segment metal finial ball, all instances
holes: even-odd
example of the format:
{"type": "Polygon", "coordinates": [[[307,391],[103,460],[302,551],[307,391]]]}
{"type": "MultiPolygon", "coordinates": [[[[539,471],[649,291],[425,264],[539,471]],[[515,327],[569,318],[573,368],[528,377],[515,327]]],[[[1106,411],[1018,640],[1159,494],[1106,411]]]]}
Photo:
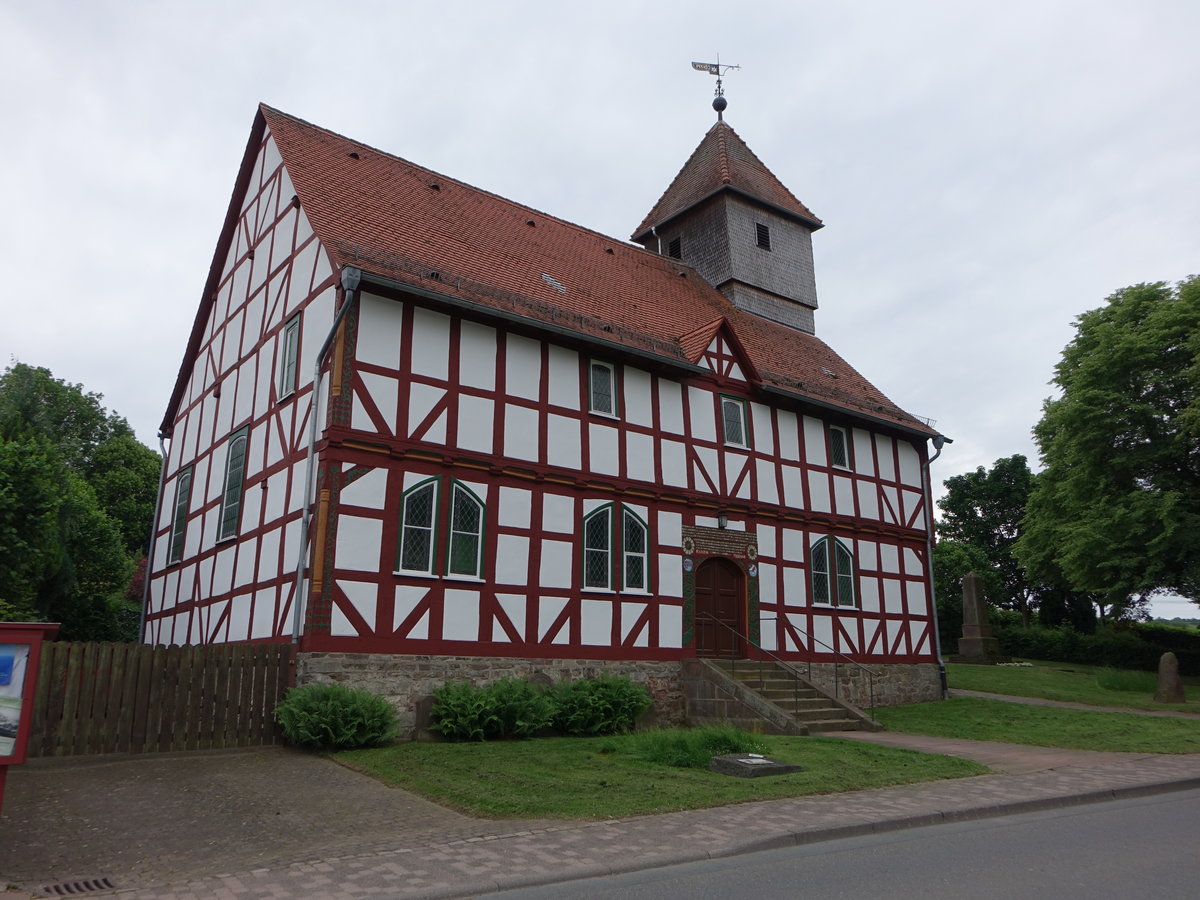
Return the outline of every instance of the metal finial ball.
{"type": "Polygon", "coordinates": [[[712,105],[715,111],[719,113],[723,112],[727,107],[728,103],[724,96],[718,96],[713,100],[712,105]]]}

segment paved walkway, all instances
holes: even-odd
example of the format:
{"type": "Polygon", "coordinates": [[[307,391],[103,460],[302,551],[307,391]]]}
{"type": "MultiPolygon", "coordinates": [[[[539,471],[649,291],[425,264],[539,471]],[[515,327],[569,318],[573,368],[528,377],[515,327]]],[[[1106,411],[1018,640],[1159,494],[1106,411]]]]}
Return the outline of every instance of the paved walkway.
{"type": "Polygon", "coordinates": [[[967,779],[599,822],[493,821],[469,818],[381,784],[321,758],[283,748],[60,760],[36,760],[11,770],[0,829],[0,885],[14,883],[24,890],[0,895],[3,900],[49,894],[49,887],[106,882],[118,896],[133,900],[203,898],[268,898],[466,897],[505,887],[532,885],[908,827],[1200,787],[1200,755],[1171,756],[1062,750],[894,734],[855,733],[840,736],[974,758],[998,773],[967,779]]]}

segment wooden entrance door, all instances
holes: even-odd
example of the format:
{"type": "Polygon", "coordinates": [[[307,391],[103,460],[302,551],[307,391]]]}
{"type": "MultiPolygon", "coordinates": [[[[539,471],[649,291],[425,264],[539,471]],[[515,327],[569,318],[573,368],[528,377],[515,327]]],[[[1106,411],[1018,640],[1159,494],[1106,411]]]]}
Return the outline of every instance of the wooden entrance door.
{"type": "Polygon", "coordinates": [[[697,568],[695,577],[696,647],[697,657],[737,659],[744,656],[743,642],[734,632],[743,633],[744,580],[742,572],[734,563],[722,558],[709,558],[697,568]]]}

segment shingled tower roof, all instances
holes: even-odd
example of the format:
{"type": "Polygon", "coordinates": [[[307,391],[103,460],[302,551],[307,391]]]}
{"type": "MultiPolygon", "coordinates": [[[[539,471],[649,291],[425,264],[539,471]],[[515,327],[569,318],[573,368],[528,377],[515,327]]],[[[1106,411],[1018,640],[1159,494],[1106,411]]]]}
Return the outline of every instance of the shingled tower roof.
{"type": "Polygon", "coordinates": [[[822,227],[823,223],[785,187],[726,122],[718,121],[710,129],[657,203],[634,233],[633,241],[643,242],[650,231],[722,190],[730,190],[761,202],[783,214],[796,219],[813,230],[822,227]]]}

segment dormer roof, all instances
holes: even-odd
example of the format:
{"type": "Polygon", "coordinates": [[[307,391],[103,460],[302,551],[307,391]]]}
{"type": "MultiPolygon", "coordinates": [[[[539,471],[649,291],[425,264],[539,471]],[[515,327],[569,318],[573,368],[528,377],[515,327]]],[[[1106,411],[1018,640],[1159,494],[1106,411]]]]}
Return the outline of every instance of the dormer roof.
{"type": "Polygon", "coordinates": [[[643,243],[651,230],[662,226],[681,213],[696,206],[721,191],[730,191],[757,201],[815,230],[823,226],[822,222],[785,187],[726,122],[719,121],[713,125],[653,208],[636,230],[632,239],[643,243]]]}

